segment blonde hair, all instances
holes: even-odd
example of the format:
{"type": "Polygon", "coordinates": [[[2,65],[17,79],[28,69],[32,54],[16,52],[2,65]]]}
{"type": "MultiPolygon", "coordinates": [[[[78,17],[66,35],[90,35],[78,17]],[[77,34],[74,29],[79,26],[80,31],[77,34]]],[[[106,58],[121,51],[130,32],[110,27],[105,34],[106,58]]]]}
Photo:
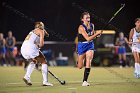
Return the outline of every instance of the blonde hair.
{"type": "Polygon", "coordinates": [[[4,36],[3,33],[0,33],[0,37],[3,37],[4,36]]]}
{"type": "Polygon", "coordinates": [[[43,22],[35,22],[35,28],[44,29],[44,25],[43,22]]]}

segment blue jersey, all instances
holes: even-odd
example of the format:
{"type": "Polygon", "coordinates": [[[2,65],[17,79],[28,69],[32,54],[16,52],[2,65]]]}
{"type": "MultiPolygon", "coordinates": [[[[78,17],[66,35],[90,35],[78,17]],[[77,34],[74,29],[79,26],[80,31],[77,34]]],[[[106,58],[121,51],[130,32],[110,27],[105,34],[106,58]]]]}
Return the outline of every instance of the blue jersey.
{"type": "MultiPolygon", "coordinates": [[[[82,25],[85,29],[86,33],[87,31],[88,36],[90,36],[94,33],[92,33],[94,26],[93,28],[93,24],[90,24],[90,28],[88,29],[85,24],[82,24],[82,25]]],[[[79,42],[83,42],[87,40],[83,37],[83,35],[78,33],[78,40],[79,42]]]]}
{"type": "Polygon", "coordinates": [[[10,38],[8,37],[6,40],[7,45],[11,47],[8,47],[6,48],[7,52],[12,52],[14,49],[15,48],[10,46],[13,46],[14,42],[13,36],[12,38],[10,38]]]}
{"type": "Polygon", "coordinates": [[[14,41],[12,36],[12,38],[10,38],[8,37],[6,40],[7,45],[9,46],[13,46],[14,41]]]}
{"type": "Polygon", "coordinates": [[[126,44],[125,38],[119,38],[118,43],[119,41],[119,46],[121,46],[125,47],[125,42],[126,44]]]}
{"type": "MultiPolygon", "coordinates": [[[[87,42],[89,41],[85,41],[87,40],[80,34],[78,34],[78,42],[77,51],[79,55],[81,55],[85,53],[89,50],[94,50],[94,45],[93,41],[87,42]]],[[[92,34],[93,28],[92,24],[90,24],[90,28],[89,29],[83,24],[81,25],[84,27],[86,32],[87,32],[88,36],[91,36],[92,34]]]]}
{"type": "Polygon", "coordinates": [[[125,38],[119,38],[118,42],[119,42],[118,54],[122,54],[126,53],[125,42],[126,44],[125,38]]]}

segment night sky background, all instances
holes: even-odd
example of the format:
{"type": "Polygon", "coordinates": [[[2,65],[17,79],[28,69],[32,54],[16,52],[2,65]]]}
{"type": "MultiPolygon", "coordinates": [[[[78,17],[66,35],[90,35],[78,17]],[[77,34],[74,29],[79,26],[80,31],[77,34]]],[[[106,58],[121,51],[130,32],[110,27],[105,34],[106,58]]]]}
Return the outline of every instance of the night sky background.
{"type": "Polygon", "coordinates": [[[122,6],[120,5],[125,3],[125,7],[123,9],[114,19],[106,29],[109,29],[116,30],[117,33],[121,31],[125,32],[124,33],[127,38],[130,30],[130,29],[134,27],[134,22],[135,18],[140,17],[140,5],[137,0],[4,0],[0,0],[0,32],[4,34],[5,38],[6,37],[9,30],[13,31],[13,35],[16,37],[17,41],[23,41],[26,35],[33,29],[34,29],[34,21],[41,21],[45,24],[46,28],[50,34],[50,37],[45,40],[52,41],[65,41],[65,42],[69,41],[73,41],[76,36],[77,32],[77,29],[80,24],[80,16],[84,9],[90,12],[92,17],[91,22],[95,24],[95,30],[102,29],[103,27],[117,10],[122,6]],[[79,10],[79,6],[83,8],[79,10]]]}

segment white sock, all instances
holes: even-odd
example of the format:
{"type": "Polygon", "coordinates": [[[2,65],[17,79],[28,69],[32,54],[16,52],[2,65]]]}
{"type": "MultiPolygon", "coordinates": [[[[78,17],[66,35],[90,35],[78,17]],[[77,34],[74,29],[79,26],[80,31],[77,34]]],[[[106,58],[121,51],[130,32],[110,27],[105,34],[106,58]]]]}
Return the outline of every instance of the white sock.
{"type": "Polygon", "coordinates": [[[135,63],[135,73],[138,73],[139,64],[137,63],[135,63]]]}
{"type": "Polygon", "coordinates": [[[138,68],[137,71],[138,69],[138,74],[140,74],[140,64],[138,62],[138,68]]]}
{"type": "Polygon", "coordinates": [[[35,66],[34,62],[32,62],[28,65],[26,73],[24,77],[24,78],[29,79],[30,79],[31,74],[33,71],[35,67],[35,66]]]}
{"type": "Polygon", "coordinates": [[[42,70],[43,82],[48,82],[48,68],[47,64],[42,64],[42,70]]]}

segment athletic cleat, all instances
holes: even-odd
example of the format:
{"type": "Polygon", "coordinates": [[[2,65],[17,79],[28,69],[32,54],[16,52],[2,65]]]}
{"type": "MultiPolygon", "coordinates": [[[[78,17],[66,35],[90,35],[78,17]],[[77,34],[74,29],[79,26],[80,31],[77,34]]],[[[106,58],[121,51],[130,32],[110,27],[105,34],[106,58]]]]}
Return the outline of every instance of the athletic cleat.
{"type": "Polygon", "coordinates": [[[137,73],[134,73],[134,77],[137,78],[137,73]]]}
{"type": "Polygon", "coordinates": [[[52,86],[54,85],[48,82],[43,82],[43,86],[52,86]]]}
{"type": "Polygon", "coordinates": [[[137,74],[137,78],[139,79],[140,78],[140,74],[137,74]]]}
{"type": "Polygon", "coordinates": [[[120,66],[121,70],[123,67],[124,66],[120,66]]]}
{"type": "Polygon", "coordinates": [[[32,84],[29,78],[28,80],[24,78],[23,77],[23,81],[28,85],[31,86],[32,84]]]}
{"type": "Polygon", "coordinates": [[[90,84],[86,81],[85,80],[82,84],[82,86],[90,86],[90,84]]]}
{"type": "Polygon", "coordinates": [[[140,78],[140,74],[136,73],[134,73],[135,78],[139,78],[138,79],[140,78]]]}

